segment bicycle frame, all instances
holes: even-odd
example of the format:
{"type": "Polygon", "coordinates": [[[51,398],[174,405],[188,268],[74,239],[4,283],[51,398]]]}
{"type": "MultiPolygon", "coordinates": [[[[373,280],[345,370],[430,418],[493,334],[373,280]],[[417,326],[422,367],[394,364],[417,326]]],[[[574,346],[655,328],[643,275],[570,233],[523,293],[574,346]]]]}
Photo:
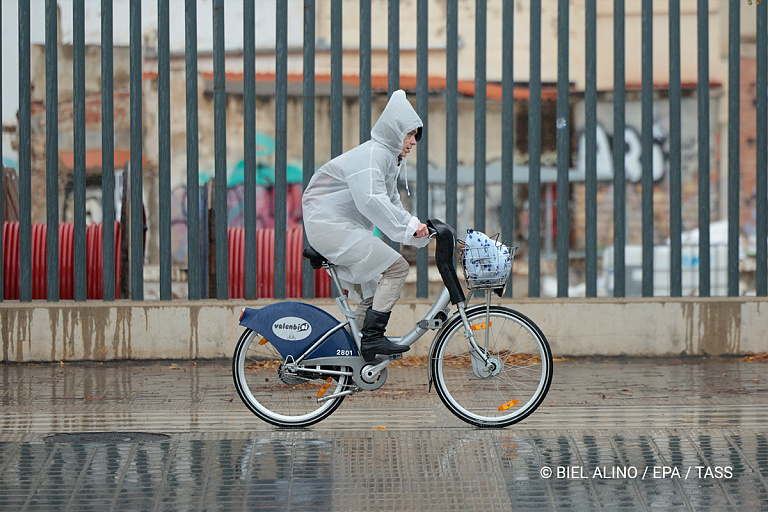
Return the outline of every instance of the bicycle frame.
{"type": "MultiPolygon", "coordinates": [[[[542,403],[552,379],[553,361],[548,342],[539,328],[521,313],[500,305],[491,305],[491,291],[501,294],[498,282],[468,282],[466,297],[456,270],[456,238],[453,229],[438,221],[427,221],[431,237],[437,236],[435,260],[445,286],[424,316],[406,335],[388,338],[394,343],[409,347],[430,331],[436,331],[428,352],[427,366],[429,389],[433,386],[448,410],[465,422],[482,427],[508,426],[527,417],[542,403]],[[476,295],[481,298],[484,292],[486,300],[469,307],[469,302],[476,295]]],[[[278,427],[304,427],[325,419],[339,407],[344,397],[365,390],[376,390],[387,382],[387,366],[403,355],[376,355],[376,359],[367,361],[361,356],[362,335],[354,310],[345,294],[336,268],[310,247],[303,252],[314,269],[324,268],[331,277],[337,307],[343,316],[333,315],[313,304],[290,301],[277,302],[258,309],[244,308],[239,324],[247,328],[238,341],[233,360],[233,375],[238,393],[252,413],[278,427]]]]}
{"type": "MultiPolygon", "coordinates": [[[[360,389],[370,390],[379,388],[386,379],[386,367],[401,356],[393,356],[376,363],[366,363],[360,355],[342,355],[321,357],[309,357],[313,352],[336,333],[346,327],[359,354],[361,345],[362,334],[356,322],[355,312],[350,306],[335,268],[332,264],[324,262],[322,266],[329,274],[336,291],[336,303],[345,320],[327,331],[299,354],[286,355],[285,360],[285,371],[290,373],[311,371],[318,374],[337,375],[350,375],[360,389]],[[329,369],[328,367],[351,367],[352,371],[329,369]]],[[[433,341],[437,339],[444,326],[448,325],[456,316],[460,316],[467,333],[469,347],[475,372],[480,376],[480,368],[488,363],[487,351],[477,343],[467,317],[466,308],[467,300],[461,288],[454,265],[455,247],[455,234],[451,228],[438,221],[431,221],[430,226],[437,239],[436,258],[439,270],[445,286],[427,313],[406,335],[388,338],[399,345],[411,346],[430,330],[437,331],[433,341]],[[450,316],[450,302],[457,306],[458,312],[450,316]]],[[[490,292],[486,306],[490,307],[490,292]]],[[[341,395],[335,394],[324,399],[328,399],[341,395]]]]}
{"type": "MultiPolygon", "coordinates": [[[[355,319],[355,312],[350,306],[346,295],[339,293],[335,300],[339,309],[346,319],[335,328],[327,332],[291,364],[286,366],[287,370],[301,370],[296,365],[302,363],[320,366],[348,366],[353,368],[352,373],[318,368],[311,370],[319,374],[338,375],[350,375],[362,389],[375,389],[384,383],[377,383],[378,377],[396,358],[388,358],[373,365],[363,362],[361,357],[351,357],[345,356],[307,359],[308,355],[339,329],[347,326],[359,351],[362,337],[355,319]],[[361,387],[357,377],[361,371],[366,382],[361,387]]],[[[395,343],[407,346],[411,346],[424,336],[429,330],[437,330],[432,342],[438,338],[441,331],[456,315],[460,316],[468,334],[468,343],[476,373],[481,372],[479,368],[487,363],[486,351],[477,343],[466,314],[466,302],[457,303],[458,312],[450,316],[450,294],[448,287],[444,287],[432,306],[422,319],[407,334],[397,337],[387,337],[395,343]]],[[[324,265],[338,291],[343,289],[335,269],[332,265],[324,265]]],[[[341,394],[336,394],[324,398],[328,399],[341,394]]],[[[488,305],[490,305],[490,296],[488,296],[488,305]]],[[[431,347],[429,353],[433,353],[431,347]]]]}

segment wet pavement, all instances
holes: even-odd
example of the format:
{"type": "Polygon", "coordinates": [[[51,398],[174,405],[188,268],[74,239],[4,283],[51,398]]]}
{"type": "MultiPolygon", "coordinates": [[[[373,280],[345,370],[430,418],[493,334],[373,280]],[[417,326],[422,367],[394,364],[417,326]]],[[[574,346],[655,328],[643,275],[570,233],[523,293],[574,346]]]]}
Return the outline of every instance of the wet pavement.
{"type": "Polygon", "coordinates": [[[428,389],[426,368],[413,361],[391,367],[385,387],[348,398],[329,419],[305,430],[280,430],[256,419],[239,400],[233,387],[229,361],[177,361],[104,363],[0,365],[2,414],[0,418],[0,510],[281,510],[301,511],[608,510],[768,510],[768,429],[765,415],[768,362],[732,358],[598,359],[557,360],[552,387],[543,405],[526,421],[502,430],[477,429],[456,419],[428,389]]]}

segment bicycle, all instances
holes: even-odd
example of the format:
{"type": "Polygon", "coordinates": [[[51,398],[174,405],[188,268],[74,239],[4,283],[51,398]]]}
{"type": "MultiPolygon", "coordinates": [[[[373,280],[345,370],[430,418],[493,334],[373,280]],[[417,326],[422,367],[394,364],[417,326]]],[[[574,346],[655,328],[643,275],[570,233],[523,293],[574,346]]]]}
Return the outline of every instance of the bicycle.
{"type": "MultiPolygon", "coordinates": [[[[553,373],[553,361],[549,344],[539,327],[525,315],[506,307],[491,304],[491,293],[501,295],[509,273],[496,281],[474,281],[466,275],[470,255],[466,247],[461,257],[469,293],[465,296],[455,266],[457,241],[454,229],[438,220],[427,221],[431,237],[436,239],[435,260],[445,286],[427,313],[410,332],[401,337],[389,337],[394,342],[410,346],[429,331],[436,331],[429,351],[428,364],[429,390],[434,385],[443,404],[461,420],[478,427],[505,427],[525,419],[542,403],[549,389],[553,373]],[[469,301],[478,292],[485,292],[486,303],[468,307],[469,301]],[[449,301],[457,310],[451,317],[449,301]]],[[[238,342],[233,356],[233,377],[238,394],[250,411],[263,420],[279,427],[306,427],[327,418],[339,407],[346,396],[380,388],[387,380],[387,366],[403,355],[377,356],[376,363],[367,363],[360,354],[361,333],[333,265],[308,246],[303,253],[315,269],[323,268],[329,273],[338,295],[336,301],[345,320],[341,322],[328,313],[312,305],[299,302],[280,302],[259,309],[243,308],[239,323],[246,328],[238,342]]],[[[514,253],[513,247],[509,259],[509,271],[514,253]]]]}

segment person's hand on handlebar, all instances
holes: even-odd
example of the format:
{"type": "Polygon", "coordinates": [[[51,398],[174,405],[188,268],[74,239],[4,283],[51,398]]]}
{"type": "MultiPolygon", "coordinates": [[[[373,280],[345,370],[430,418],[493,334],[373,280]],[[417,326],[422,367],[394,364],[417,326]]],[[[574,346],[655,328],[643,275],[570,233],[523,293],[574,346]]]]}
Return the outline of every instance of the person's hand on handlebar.
{"type": "Polygon", "coordinates": [[[414,234],[414,238],[420,238],[425,237],[430,235],[429,230],[426,224],[422,223],[420,223],[417,229],[414,234]]]}

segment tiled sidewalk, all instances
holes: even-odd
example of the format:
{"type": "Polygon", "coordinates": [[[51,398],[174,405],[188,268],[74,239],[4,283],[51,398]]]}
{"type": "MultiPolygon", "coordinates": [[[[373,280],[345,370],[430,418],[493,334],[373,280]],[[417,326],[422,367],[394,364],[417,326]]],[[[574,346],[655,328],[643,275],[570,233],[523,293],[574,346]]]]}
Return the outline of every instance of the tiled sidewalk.
{"type": "Polygon", "coordinates": [[[2,379],[0,427],[0,510],[351,510],[653,510],[768,510],[768,431],[765,411],[766,363],[726,359],[588,359],[556,362],[552,388],[544,404],[525,422],[503,430],[478,430],[454,418],[428,390],[425,367],[391,367],[387,384],[379,390],[348,398],[333,416],[310,429],[289,431],[273,428],[250,414],[234,392],[229,361],[29,365],[0,365],[2,379]]]}

